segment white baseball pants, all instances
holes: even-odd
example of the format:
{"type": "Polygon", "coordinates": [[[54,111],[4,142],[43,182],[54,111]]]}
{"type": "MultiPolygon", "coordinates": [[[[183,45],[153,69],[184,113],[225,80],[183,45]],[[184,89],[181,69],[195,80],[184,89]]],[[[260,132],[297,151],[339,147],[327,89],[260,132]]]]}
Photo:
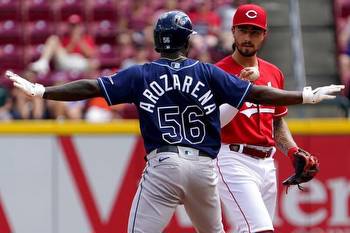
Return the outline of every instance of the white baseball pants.
{"type": "Polygon", "coordinates": [[[185,147],[181,147],[180,153],[167,152],[157,153],[154,151],[147,156],[148,160],[146,167],[144,171],[137,191],[134,198],[129,218],[128,233],[162,233],[173,215],[177,206],[183,204],[188,215],[198,233],[224,233],[222,222],[220,201],[217,188],[218,177],[215,171],[215,161],[208,157],[195,155],[197,150],[185,147]]]}
{"type": "Polygon", "coordinates": [[[273,158],[259,159],[253,158],[243,154],[236,152],[230,150],[228,145],[222,144],[217,160],[217,170],[219,177],[218,187],[221,200],[224,206],[224,212],[230,224],[234,226],[234,233],[252,233],[274,229],[272,222],[275,210],[277,193],[276,174],[276,170],[273,158]]]}

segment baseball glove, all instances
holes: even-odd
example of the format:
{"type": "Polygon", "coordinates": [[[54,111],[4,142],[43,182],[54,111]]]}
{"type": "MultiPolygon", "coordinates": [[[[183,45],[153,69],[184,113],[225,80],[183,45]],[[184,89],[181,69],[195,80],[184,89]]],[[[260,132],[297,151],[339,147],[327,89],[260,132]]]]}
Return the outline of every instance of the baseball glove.
{"type": "Polygon", "coordinates": [[[319,162],[317,158],[306,151],[300,148],[298,148],[296,152],[295,152],[291,155],[293,164],[295,170],[294,174],[283,181],[283,185],[287,185],[287,190],[285,191],[288,191],[288,187],[291,185],[298,185],[299,190],[303,190],[303,187],[299,184],[307,182],[313,179],[319,171],[319,162]]]}

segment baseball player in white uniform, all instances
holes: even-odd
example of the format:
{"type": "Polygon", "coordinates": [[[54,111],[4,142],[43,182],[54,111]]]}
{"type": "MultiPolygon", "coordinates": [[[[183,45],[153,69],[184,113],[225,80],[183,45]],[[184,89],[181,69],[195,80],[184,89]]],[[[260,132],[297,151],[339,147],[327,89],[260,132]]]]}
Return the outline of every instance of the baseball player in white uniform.
{"type": "MultiPolygon", "coordinates": [[[[217,167],[220,178],[219,183],[219,189],[220,197],[224,205],[230,223],[234,225],[235,233],[263,233],[273,232],[273,220],[276,204],[277,189],[276,180],[276,170],[273,157],[276,151],[276,145],[284,154],[292,156],[298,149],[283,118],[287,113],[287,108],[283,106],[275,106],[245,102],[232,121],[230,121],[236,112],[226,106],[221,107],[222,132],[221,130],[222,144],[217,160],[217,167]]],[[[228,72],[250,81],[256,85],[272,86],[280,89],[284,89],[284,78],[282,72],[275,66],[257,57],[257,52],[261,46],[266,36],[267,26],[267,19],[265,10],[260,6],[252,4],[245,4],[238,8],[233,18],[233,25],[232,29],[235,49],[233,54],[222,59],[216,65],[228,72]]]]}

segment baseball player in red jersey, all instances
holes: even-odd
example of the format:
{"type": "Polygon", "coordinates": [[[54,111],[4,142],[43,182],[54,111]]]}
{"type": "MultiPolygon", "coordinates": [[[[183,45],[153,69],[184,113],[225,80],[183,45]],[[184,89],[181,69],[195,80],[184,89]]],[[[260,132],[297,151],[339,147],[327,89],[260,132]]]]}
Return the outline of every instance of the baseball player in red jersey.
{"type": "MultiPolygon", "coordinates": [[[[245,102],[233,119],[234,111],[226,106],[221,107],[222,132],[221,130],[222,144],[217,161],[217,168],[220,176],[219,189],[220,195],[230,222],[235,226],[235,233],[273,232],[273,217],[275,212],[277,191],[275,166],[273,156],[276,151],[275,145],[285,154],[292,153],[297,150],[297,146],[293,139],[286,123],[283,118],[287,113],[287,109],[284,105],[279,107],[245,102]]],[[[235,49],[233,54],[224,58],[215,65],[230,73],[251,81],[256,85],[272,86],[280,89],[284,89],[284,77],[281,71],[274,65],[262,59],[257,57],[257,52],[261,47],[266,36],[267,25],[266,12],[262,7],[252,4],[245,4],[238,8],[233,18],[233,25],[232,29],[235,49]],[[259,70],[254,72],[252,66],[259,70]]]]}

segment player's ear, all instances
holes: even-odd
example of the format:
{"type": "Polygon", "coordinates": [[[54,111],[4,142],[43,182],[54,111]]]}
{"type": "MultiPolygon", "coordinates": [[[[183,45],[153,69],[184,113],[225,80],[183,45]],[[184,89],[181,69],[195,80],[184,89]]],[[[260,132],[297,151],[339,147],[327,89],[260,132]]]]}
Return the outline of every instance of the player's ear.
{"type": "Polygon", "coordinates": [[[263,41],[264,43],[267,39],[269,33],[266,29],[263,33],[263,41]]]}
{"type": "Polygon", "coordinates": [[[268,34],[268,30],[266,30],[263,32],[264,38],[265,39],[266,38],[268,34]]]}
{"type": "Polygon", "coordinates": [[[236,27],[232,26],[231,29],[232,34],[234,34],[235,30],[235,28],[236,27]]]}

